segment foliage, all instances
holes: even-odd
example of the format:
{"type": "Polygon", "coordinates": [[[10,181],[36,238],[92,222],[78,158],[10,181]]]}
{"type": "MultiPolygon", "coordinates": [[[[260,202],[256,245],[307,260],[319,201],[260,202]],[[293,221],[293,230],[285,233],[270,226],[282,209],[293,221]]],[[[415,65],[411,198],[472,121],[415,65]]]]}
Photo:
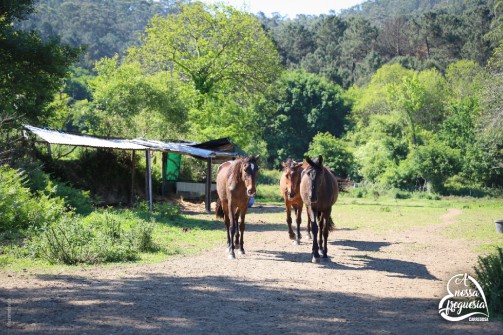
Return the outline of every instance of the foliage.
{"type": "Polygon", "coordinates": [[[461,168],[461,157],[459,149],[453,149],[441,142],[434,141],[425,145],[419,146],[412,152],[412,159],[417,170],[418,175],[425,180],[426,184],[430,191],[436,192],[440,192],[444,191],[444,182],[451,176],[453,176],[460,172],[461,168]]]}
{"type": "Polygon", "coordinates": [[[218,91],[225,92],[246,91],[250,92],[263,91],[268,83],[272,82],[279,69],[277,53],[258,22],[253,16],[224,5],[205,7],[201,2],[190,5],[184,6],[181,13],[177,15],[169,15],[165,18],[158,16],[153,18],[142,40],[142,46],[138,48],[130,48],[128,58],[140,60],[147,66],[151,68],[163,69],[170,68],[181,74],[202,95],[218,91]]]}
{"type": "Polygon", "coordinates": [[[93,90],[93,96],[98,109],[92,110],[87,123],[90,132],[107,135],[135,137],[166,138],[183,131],[187,115],[187,109],[180,97],[179,87],[170,73],[165,71],[149,74],[142,70],[139,63],[127,63],[119,66],[117,56],[111,59],[105,58],[96,64],[96,69],[98,74],[90,83],[93,90]]]}
{"type": "Polygon", "coordinates": [[[17,126],[23,122],[38,122],[44,119],[43,107],[51,101],[55,92],[61,87],[61,79],[65,77],[70,64],[77,59],[80,50],[72,48],[59,42],[55,38],[45,42],[36,32],[25,32],[14,29],[13,24],[14,19],[24,19],[32,11],[34,1],[3,1],[0,10],[0,109],[0,118],[5,124],[7,119],[11,125],[17,126]]]}
{"type": "Polygon", "coordinates": [[[32,238],[28,243],[27,247],[32,256],[44,259],[52,263],[62,263],[71,265],[82,263],[94,264],[104,262],[133,261],[139,259],[139,252],[155,250],[155,245],[152,240],[153,224],[138,219],[131,215],[119,215],[106,210],[101,212],[95,212],[84,218],[77,217],[73,218],[66,217],[61,220],[43,226],[32,238]]]}
{"type": "Polygon", "coordinates": [[[49,175],[43,172],[38,168],[34,168],[30,171],[26,172],[27,180],[26,185],[30,188],[31,192],[41,192],[51,197],[58,197],[62,199],[67,207],[79,214],[86,215],[93,211],[93,200],[90,194],[90,191],[81,190],[73,187],[67,182],[62,182],[51,179],[49,175]]]}
{"type": "Polygon", "coordinates": [[[26,185],[26,176],[23,172],[12,169],[5,165],[0,166],[0,234],[9,239],[25,235],[28,229],[32,227],[39,227],[44,225],[48,222],[59,220],[67,215],[67,210],[62,199],[40,191],[32,194],[30,190],[26,185]]]}
{"type": "MultiPolygon", "coordinates": [[[[94,63],[104,57],[111,57],[122,52],[135,42],[138,33],[143,32],[149,20],[155,15],[164,15],[178,11],[175,1],[171,0],[142,1],[122,0],[111,0],[107,1],[93,0],[82,1],[78,0],[38,0],[34,7],[35,12],[25,21],[16,24],[25,31],[37,30],[44,39],[48,40],[59,36],[62,42],[74,47],[86,46],[85,54],[80,61],[80,66],[90,70],[94,67],[94,63]]],[[[176,1],[180,3],[185,1],[176,1]]]]}
{"type": "Polygon", "coordinates": [[[481,286],[484,292],[487,302],[490,314],[495,314],[501,316],[503,315],[503,249],[499,247],[495,253],[484,256],[480,256],[478,259],[477,265],[474,269],[475,273],[477,276],[477,281],[481,286]]]}
{"type": "Polygon", "coordinates": [[[323,164],[332,170],[332,171],[336,176],[344,178],[349,176],[352,174],[353,162],[353,154],[349,151],[347,142],[336,138],[328,132],[322,133],[321,132],[314,136],[312,141],[309,145],[309,151],[305,154],[311,157],[316,157],[319,155],[323,155],[323,164]]]}
{"type": "Polygon", "coordinates": [[[344,122],[344,117],[348,109],[342,96],[342,89],[338,86],[321,77],[301,71],[290,71],[285,73],[277,84],[278,92],[276,99],[276,110],[275,117],[268,122],[264,137],[268,145],[271,156],[277,158],[270,163],[278,166],[280,161],[284,161],[288,158],[300,160],[308,149],[309,143],[318,132],[324,132],[328,131],[333,134],[339,135],[343,132],[344,122]]]}

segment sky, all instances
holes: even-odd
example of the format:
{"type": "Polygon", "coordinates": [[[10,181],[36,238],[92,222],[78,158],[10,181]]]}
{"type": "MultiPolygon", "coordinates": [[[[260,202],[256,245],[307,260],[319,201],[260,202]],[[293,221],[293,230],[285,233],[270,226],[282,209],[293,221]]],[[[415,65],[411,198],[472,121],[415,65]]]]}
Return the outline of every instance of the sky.
{"type": "Polygon", "coordinates": [[[247,11],[255,14],[261,11],[269,17],[272,13],[277,12],[284,16],[288,16],[290,18],[295,18],[297,14],[308,14],[313,15],[328,14],[330,10],[334,10],[338,12],[342,9],[346,9],[365,1],[366,0],[282,0],[202,0],[202,2],[209,3],[213,3],[222,2],[230,5],[238,9],[247,11]]]}

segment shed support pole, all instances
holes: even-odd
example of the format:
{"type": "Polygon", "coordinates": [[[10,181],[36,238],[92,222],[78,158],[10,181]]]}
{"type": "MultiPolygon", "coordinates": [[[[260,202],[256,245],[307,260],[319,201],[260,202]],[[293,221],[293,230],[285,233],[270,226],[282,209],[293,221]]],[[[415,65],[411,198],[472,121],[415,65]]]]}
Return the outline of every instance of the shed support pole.
{"type": "Polygon", "coordinates": [[[212,159],[211,157],[207,159],[206,183],[205,201],[206,211],[209,212],[211,211],[211,195],[212,175],[212,159]]]}
{"type": "Polygon", "coordinates": [[[135,150],[132,150],[131,157],[131,183],[130,200],[130,204],[131,206],[134,202],[134,188],[135,170],[135,150]]]}
{"type": "Polygon", "coordinates": [[[153,207],[152,186],[152,177],[151,156],[151,152],[148,150],[146,150],[146,166],[147,186],[146,184],[147,191],[147,195],[149,203],[149,210],[153,212],[153,207]]]}

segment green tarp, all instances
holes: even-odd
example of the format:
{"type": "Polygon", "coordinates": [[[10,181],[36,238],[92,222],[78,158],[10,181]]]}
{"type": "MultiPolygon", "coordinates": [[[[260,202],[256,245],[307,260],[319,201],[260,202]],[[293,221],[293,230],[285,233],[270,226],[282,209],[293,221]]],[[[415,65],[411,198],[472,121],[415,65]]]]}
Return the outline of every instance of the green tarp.
{"type": "Polygon", "coordinates": [[[180,172],[181,158],[181,154],[172,153],[168,153],[167,156],[166,178],[167,181],[178,181],[180,172]]]}

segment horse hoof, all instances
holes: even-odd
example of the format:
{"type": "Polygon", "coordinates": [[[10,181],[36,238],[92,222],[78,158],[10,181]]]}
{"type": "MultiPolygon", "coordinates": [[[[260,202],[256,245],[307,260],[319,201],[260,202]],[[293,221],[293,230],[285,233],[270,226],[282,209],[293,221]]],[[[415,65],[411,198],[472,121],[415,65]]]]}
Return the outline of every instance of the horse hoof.
{"type": "Polygon", "coordinates": [[[239,250],[239,255],[245,255],[245,251],[243,250],[239,250]]]}
{"type": "Polygon", "coordinates": [[[290,240],[295,240],[295,235],[289,235],[290,240]]]}
{"type": "Polygon", "coordinates": [[[236,258],[235,255],[236,254],[229,254],[228,257],[228,259],[232,259],[231,260],[236,258]]]}
{"type": "Polygon", "coordinates": [[[312,263],[320,263],[320,258],[318,257],[313,256],[312,261],[312,263]]]}
{"type": "Polygon", "coordinates": [[[312,240],[312,236],[310,235],[308,235],[307,239],[310,240],[312,240]]]}
{"type": "Polygon", "coordinates": [[[294,245],[300,245],[300,241],[299,240],[295,240],[291,243],[294,245]]]}
{"type": "Polygon", "coordinates": [[[322,258],[323,261],[327,261],[328,260],[328,256],[327,255],[323,255],[322,258]]]}

